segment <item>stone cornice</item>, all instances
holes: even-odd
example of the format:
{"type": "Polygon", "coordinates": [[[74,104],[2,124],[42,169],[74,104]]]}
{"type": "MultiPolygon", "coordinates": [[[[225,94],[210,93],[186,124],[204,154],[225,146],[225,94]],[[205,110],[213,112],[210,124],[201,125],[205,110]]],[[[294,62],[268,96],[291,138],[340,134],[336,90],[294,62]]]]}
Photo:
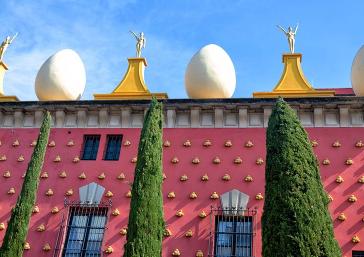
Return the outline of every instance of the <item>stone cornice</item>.
{"type": "MultiPolygon", "coordinates": [[[[46,102],[6,102],[0,103],[0,128],[26,128],[39,127],[42,112],[46,109],[52,113],[54,126],[58,128],[96,128],[110,128],[117,127],[130,128],[141,127],[144,115],[149,105],[149,100],[129,100],[127,101],[68,101],[46,102]]],[[[267,126],[269,117],[276,99],[232,98],[234,99],[210,99],[206,100],[174,99],[163,100],[164,104],[165,116],[165,128],[254,128],[267,126]]],[[[297,98],[287,99],[287,101],[297,113],[303,125],[307,127],[364,127],[364,97],[329,97],[327,98],[297,98]]]]}

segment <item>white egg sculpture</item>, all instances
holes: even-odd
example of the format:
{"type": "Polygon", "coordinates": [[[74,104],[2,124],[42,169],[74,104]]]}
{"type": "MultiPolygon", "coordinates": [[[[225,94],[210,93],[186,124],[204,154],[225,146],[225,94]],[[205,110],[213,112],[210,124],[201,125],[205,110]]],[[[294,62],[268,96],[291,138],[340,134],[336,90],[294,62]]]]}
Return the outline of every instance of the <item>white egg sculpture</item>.
{"type": "Polygon", "coordinates": [[[224,49],[217,45],[213,44],[209,44],[201,48],[191,59],[187,67],[185,75],[185,86],[188,96],[195,99],[204,98],[230,98],[234,93],[236,85],[236,76],[233,63],[231,59],[224,49]]]}
{"type": "Polygon", "coordinates": [[[364,96],[364,44],[359,50],[356,55],[354,59],[352,64],[351,75],[351,79],[352,87],[356,96],[364,96]]]}
{"type": "Polygon", "coordinates": [[[42,101],[63,100],[76,100],[80,99],[84,91],[86,82],[86,74],[84,65],[79,55],[74,51],[70,49],[64,49],[54,54],[46,60],[38,71],[35,82],[35,91],[38,99],[42,101]]]}

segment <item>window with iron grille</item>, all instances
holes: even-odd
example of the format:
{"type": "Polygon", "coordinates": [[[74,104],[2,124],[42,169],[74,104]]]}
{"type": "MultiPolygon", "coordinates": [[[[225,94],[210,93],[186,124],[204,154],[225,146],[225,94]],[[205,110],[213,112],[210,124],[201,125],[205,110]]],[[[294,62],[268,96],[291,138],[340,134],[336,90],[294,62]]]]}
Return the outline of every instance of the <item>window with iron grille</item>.
{"type": "Polygon", "coordinates": [[[82,160],[96,160],[97,156],[98,148],[99,147],[100,135],[84,135],[83,149],[81,154],[82,158],[82,160]]]}
{"type": "Polygon", "coordinates": [[[104,160],[119,160],[120,150],[121,149],[122,135],[107,135],[107,144],[105,150],[104,156],[104,160]]]}
{"type": "Polygon", "coordinates": [[[213,247],[211,247],[211,253],[213,248],[213,254],[209,255],[215,257],[250,257],[254,256],[253,245],[253,238],[255,234],[254,230],[253,217],[256,213],[256,210],[243,210],[213,209],[213,219],[215,220],[212,235],[214,235],[213,243],[213,247]]]}
{"type": "Polygon", "coordinates": [[[352,257],[364,257],[364,251],[352,251],[352,257]]]}
{"type": "Polygon", "coordinates": [[[62,257],[100,257],[102,253],[102,244],[107,218],[108,207],[80,205],[78,206],[70,206],[69,213],[66,229],[66,236],[63,249],[62,257]]]}

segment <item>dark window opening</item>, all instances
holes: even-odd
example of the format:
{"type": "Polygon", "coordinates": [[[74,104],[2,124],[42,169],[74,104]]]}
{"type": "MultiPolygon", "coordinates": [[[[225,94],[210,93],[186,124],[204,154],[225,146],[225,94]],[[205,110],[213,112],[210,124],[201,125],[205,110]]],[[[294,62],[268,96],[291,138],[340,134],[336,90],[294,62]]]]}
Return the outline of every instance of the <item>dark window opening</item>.
{"type": "Polygon", "coordinates": [[[83,205],[76,207],[70,207],[70,211],[68,219],[66,238],[64,245],[62,257],[102,257],[102,244],[107,218],[108,207],[90,207],[83,205]]]}
{"type": "Polygon", "coordinates": [[[104,160],[119,160],[121,145],[122,139],[122,135],[107,135],[107,144],[105,150],[104,156],[104,160]]]}
{"type": "Polygon", "coordinates": [[[352,251],[352,257],[364,257],[364,251],[352,251]]]}
{"type": "Polygon", "coordinates": [[[209,252],[214,253],[209,256],[218,257],[254,257],[253,240],[255,233],[254,231],[255,227],[253,223],[254,219],[253,217],[256,213],[256,210],[248,210],[226,209],[219,208],[215,209],[213,207],[212,212],[213,217],[211,227],[214,231],[210,235],[214,237],[211,239],[209,252]]]}
{"type": "Polygon", "coordinates": [[[85,135],[84,138],[83,146],[83,150],[81,154],[82,158],[82,160],[96,160],[97,156],[98,148],[99,147],[100,135],[85,135]]]}

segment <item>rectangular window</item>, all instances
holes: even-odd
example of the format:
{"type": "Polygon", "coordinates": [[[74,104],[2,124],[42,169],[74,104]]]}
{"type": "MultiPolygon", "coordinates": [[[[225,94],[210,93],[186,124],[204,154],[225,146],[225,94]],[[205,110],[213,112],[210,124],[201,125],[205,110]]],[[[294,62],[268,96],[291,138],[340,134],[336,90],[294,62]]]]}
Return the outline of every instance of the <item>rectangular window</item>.
{"type": "Polygon", "coordinates": [[[102,244],[107,218],[107,207],[84,207],[70,207],[70,211],[68,221],[66,238],[63,251],[63,257],[101,257],[102,251],[102,244]]]}
{"type": "Polygon", "coordinates": [[[97,156],[98,148],[99,147],[100,135],[86,135],[84,136],[83,149],[81,155],[82,156],[82,160],[96,160],[97,156]]]}
{"type": "Polygon", "coordinates": [[[104,160],[119,160],[120,150],[121,149],[122,135],[107,135],[107,144],[105,150],[104,156],[104,160]]]}
{"type": "Polygon", "coordinates": [[[364,251],[353,251],[352,253],[352,257],[364,257],[364,251]]]}
{"type": "Polygon", "coordinates": [[[253,225],[251,216],[240,216],[228,215],[224,216],[218,215],[220,216],[216,216],[215,229],[215,242],[214,257],[248,257],[252,256],[253,234],[253,225]]]}

